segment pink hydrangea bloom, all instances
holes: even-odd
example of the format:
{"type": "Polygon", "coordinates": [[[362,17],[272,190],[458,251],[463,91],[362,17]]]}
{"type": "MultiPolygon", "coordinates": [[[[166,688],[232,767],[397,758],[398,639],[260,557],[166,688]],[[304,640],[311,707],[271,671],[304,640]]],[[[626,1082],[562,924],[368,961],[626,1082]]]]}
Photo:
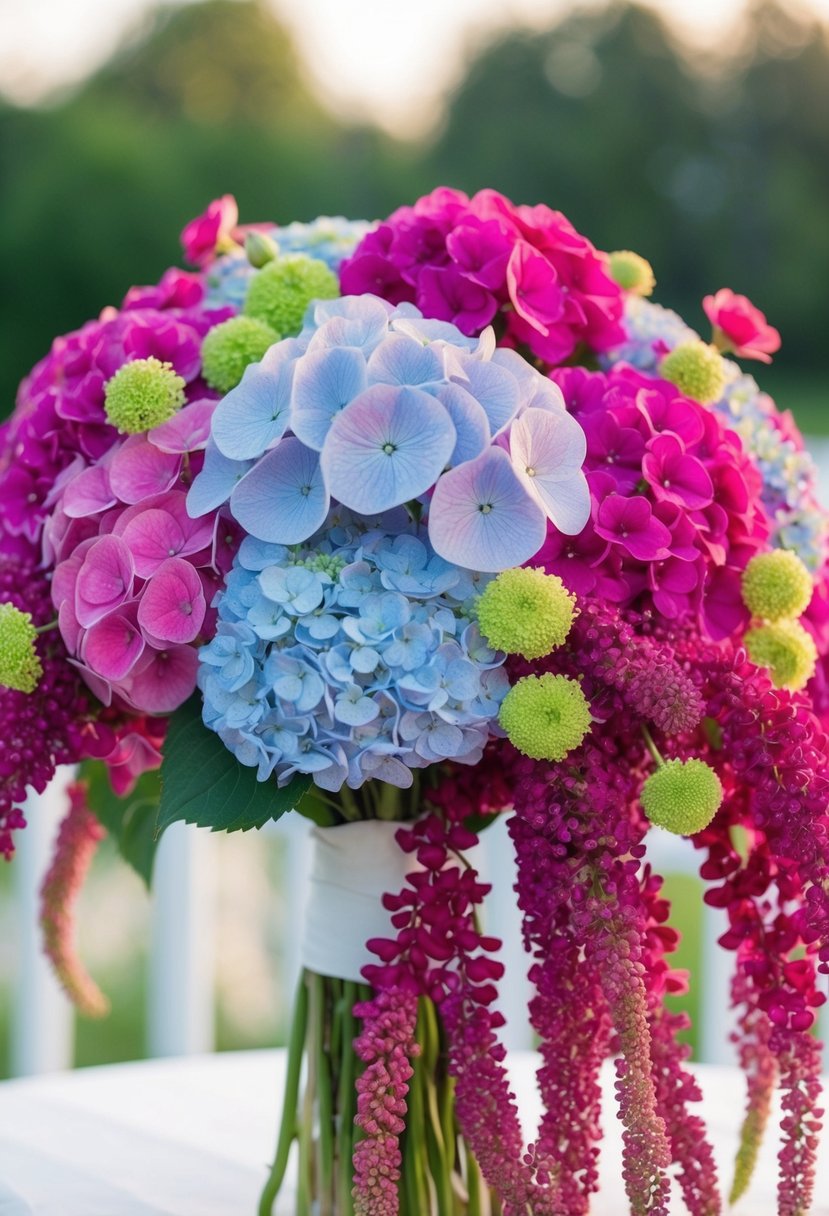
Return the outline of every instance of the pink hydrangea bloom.
{"type": "Polygon", "coordinates": [[[764,314],[747,297],[734,293],[730,288],[723,288],[713,295],[706,296],[703,301],[703,308],[723,348],[731,351],[736,355],[770,364],[772,354],[779,350],[781,343],[779,331],[769,324],[764,314]]]}
{"type": "Polygon", "coordinates": [[[606,258],[559,213],[542,206],[516,206],[496,191],[483,190],[471,198],[459,191],[441,187],[409,207],[401,207],[362,240],[352,257],[340,269],[343,294],[375,293],[395,304],[413,302],[429,317],[452,321],[467,335],[477,334],[492,322],[503,345],[525,347],[552,366],[568,358],[581,343],[602,352],[624,341],[622,292],[609,275],[606,258]]]}

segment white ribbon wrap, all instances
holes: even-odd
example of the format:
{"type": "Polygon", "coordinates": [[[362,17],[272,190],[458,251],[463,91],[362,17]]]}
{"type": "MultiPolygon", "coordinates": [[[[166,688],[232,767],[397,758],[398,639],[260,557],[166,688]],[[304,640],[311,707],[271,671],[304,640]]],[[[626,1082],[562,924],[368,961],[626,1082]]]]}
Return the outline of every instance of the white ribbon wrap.
{"type": "Polygon", "coordinates": [[[384,893],[396,894],[404,887],[407,874],[420,868],[413,854],[404,853],[394,838],[401,823],[377,820],[365,820],[327,828],[314,827],[311,834],[313,845],[308,902],[305,915],[301,954],[303,966],[319,974],[345,980],[362,981],[361,970],[366,964],[379,962],[377,956],[370,954],[364,943],[371,938],[393,936],[390,914],[381,904],[384,893]]]}

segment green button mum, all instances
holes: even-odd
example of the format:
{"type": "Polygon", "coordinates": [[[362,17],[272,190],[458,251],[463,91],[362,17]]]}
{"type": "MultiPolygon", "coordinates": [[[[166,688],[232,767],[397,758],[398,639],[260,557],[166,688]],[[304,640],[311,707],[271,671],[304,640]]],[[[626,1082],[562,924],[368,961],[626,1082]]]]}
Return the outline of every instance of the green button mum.
{"type": "Polygon", "coordinates": [[[27,693],[33,692],[42,677],[42,666],[35,647],[37,633],[30,615],[21,611],[10,603],[2,603],[0,607],[0,683],[6,687],[27,693]]]}
{"type": "Polygon", "coordinates": [[[808,606],[813,592],[812,578],[804,564],[796,554],[788,550],[778,549],[771,552],[755,555],[748,564],[742,576],[742,595],[744,603],[753,616],[773,622],[800,616],[808,606]]]}
{"type": "Polygon", "coordinates": [[[240,382],[245,370],[250,364],[260,361],[270,347],[279,340],[280,335],[266,323],[253,317],[237,316],[224,321],[210,330],[204,339],[201,352],[204,378],[211,387],[226,394],[240,382]]]}
{"type": "Polygon", "coordinates": [[[537,568],[519,567],[502,572],[486,586],[476,605],[479,626],[482,634],[491,647],[532,660],[547,655],[566,640],[573,621],[575,598],[566,588],[560,578],[537,568]]]}
{"type": "Polygon", "coordinates": [[[105,384],[105,411],[108,419],[121,433],[136,434],[144,432],[167,421],[175,415],[185,402],[185,382],[174,370],[172,364],[151,357],[132,361],[121,367],[105,384]]]}
{"type": "Polygon", "coordinates": [[[758,666],[768,668],[775,687],[796,691],[804,687],[814,672],[817,659],[817,653],[814,640],[797,620],[785,620],[762,625],[749,630],[744,639],[750,660],[758,666]]]}
{"type": "Polygon", "coordinates": [[[281,335],[293,335],[300,331],[307,308],[313,299],[335,299],[339,294],[338,279],[325,263],[320,260],[297,254],[278,258],[268,263],[251,279],[244,305],[244,314],[264,322],[281,335]]]}
{"type": "Polygon", "coordinates": [[[591,719],[590,708],[579,683],[565,676],[546,673],[541,676],[523,676],[508,692],[501,706],[499,721],[513,745],[524,754],[533,758],[559,761],[580,744],[589,730],[591,719]]]}
{"type": "Polygon", "coordinates": [[[685,396],[704,404],[712,403],[720,398],[725,386],[725,374],[724,361],[716,348],[700,340],[694,340],[678,346],[660,362],[658,371],[663,377],[675,385],[685,396]]]}
{"type": "Polygon", "coordinates": [[[650,822],[678,835],[690,836],[700,831],[711,822],[722,802],[723,790],[719,778],[713,769],[701,760],[693,758],[687,760],[671,759],[661,765],[645,782],[640,795],[642,806],[650,822]]]}

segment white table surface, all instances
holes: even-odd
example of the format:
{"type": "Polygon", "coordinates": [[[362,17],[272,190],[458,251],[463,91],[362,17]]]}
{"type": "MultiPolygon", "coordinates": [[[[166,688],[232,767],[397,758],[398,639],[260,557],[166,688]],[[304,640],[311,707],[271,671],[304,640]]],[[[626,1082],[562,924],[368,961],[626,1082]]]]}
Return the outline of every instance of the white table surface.
{"type": "MultiPolygon", "coordinates": [[[[90,1069],[0,1084],[0,1216],[255,1216],[257,1199],[273,1151],[285,1054],[271,1051],[203,1056],[90,1069]]],[[[700,1066],[697,1071],[705,1094],[701,1110],[707,1120],[727,1188],[743,1102],[743,1082],[737,1070],[700,1066]]],[[[610,1114],[605,1120],[607,1135],[603,1147],[603,1190],[593,1209],[597,1216],[627,1216],[620,1174],[618,1121],[610,1114]]],[[[733,1210],[734,1216],[775,1216],[775,1137],[768,1137],[750,1194],[733,1210]]],[[[528,1126],[538,1113],[533,1087],[534,1057],[528,1053],[512,1057],[511,1069],[528,1126]]],[[[811,1216],[829,1216],[829,1138],[821,1150],[816,1201],[811,1216]]],[[[280,1212],[293,1216],[289,1195],[280,1212]]],[[[675,1200],[671,1212],[684,1213],[684,1205],[675,1200]]]]}

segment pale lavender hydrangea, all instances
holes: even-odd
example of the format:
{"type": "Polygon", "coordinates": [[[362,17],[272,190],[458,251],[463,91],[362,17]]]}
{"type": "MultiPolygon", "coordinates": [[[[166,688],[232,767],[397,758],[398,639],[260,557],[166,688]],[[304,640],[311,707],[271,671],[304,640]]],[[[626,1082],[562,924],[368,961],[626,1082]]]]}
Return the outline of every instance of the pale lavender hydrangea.
{"type": "Polygon", "coordinates": [[[403,788],[412,784],[412,771],[446,760],[476,764],[496,723],[500,704],[509,687],[502,654],[487,647],[474,618],[474,601],[490,576],[453,567],[434,552],[425,530],[398,512],[373,526],[339,510],[307,544],[290,548],[246,537],[216,602],[219,618],[216,637],[200,651],[199,685],[204,698],[203,719],[243,764],[257,768],[260,781],[273,777],[285,785],[296,772],[308,774],[323,789],[357,788],[373,776],[403,788]]]}
{"type": "Polygon", "coordinates": [[[589,494],[582,468],[586,447],[582,427],[566,412],[560,390],[511,350],[496,349],[492,330],[473,340],[447,322],[424,319],[413,305],[394,307],[374,296],[345,297],[312,305],[300,336],[275,344],[216,407],[204,472],[194,481],[189,504],[194,512],[229,498],[232,514],[248,534],[268,543],[292,545],[306,540],[323,525],[333,502],[367,518],[407,503],[425,516],[430,542],[437,553],[457,566],[493,572],[531,560],[546,538],[549,523],[562,534],[577,535],[589,518],[589,494]]]}

